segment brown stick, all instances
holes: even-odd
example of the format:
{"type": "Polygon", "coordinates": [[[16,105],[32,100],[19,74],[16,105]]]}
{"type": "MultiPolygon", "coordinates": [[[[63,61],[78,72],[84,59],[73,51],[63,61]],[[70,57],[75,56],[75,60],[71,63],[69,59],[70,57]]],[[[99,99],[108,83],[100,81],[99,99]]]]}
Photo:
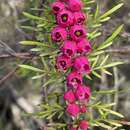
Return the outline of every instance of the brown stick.
{"type": "MultiPolygon", "coordinates": [[[[1,79],[0,80],[0,88],[5,82],[6,81],[13,76],[15,72],[19,69],[19,68],[18,64],[13,70],[8,73],[1,79]]],[[[28,59],[26,59],[21,63],[24,64],[29,61],[28,60],[28,59]]],[[[31,60],[35,57],[33,56],[31,56],[30,59],[31,60]]]]}
{"type": "Polygon", "coordinates": [[[4,54],[0,55],[0,58],[17,58],[24,59],[28,59],[32,58],[32,54],[27,52],[23,52],[25,53],[18,53],[8,54],[4,54]]]}
{"type": "Polygon", "coordinates": [[[19,67],[18,66],[13,70],[11,71],[0,80],[0,88],[2,84],[8,79],[16,72],[19,67]]]}

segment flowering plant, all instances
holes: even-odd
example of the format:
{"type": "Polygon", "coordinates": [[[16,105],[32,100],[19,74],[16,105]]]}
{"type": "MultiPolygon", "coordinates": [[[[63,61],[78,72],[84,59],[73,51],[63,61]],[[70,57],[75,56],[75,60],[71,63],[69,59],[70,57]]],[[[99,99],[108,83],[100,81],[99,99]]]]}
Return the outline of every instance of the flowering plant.
{"type": "MultiPolygon", "coordinates": [[[[112,110],[114,103],[110,103],[102,102],[96,96],[102,94],[110,94],[114,92],[110,90],[96,90],[94,87],[94,77],[101,79],[101,73],[112,75],[108,68],[118,65],[122,64],[122,62],[114,61],[109,56],[110,54],[105,51],[112,44],[114,40],[121,31],[124,25],[121,25],[108,37],[102,42],[98,43],[98,38],[102,36],[102,25],[110,19],[110,15],[120,8],[124,4],[120,3],[108,11],[103,14],[100,14],[100,10],[98,5],[92,0],[58,0],[56,1],[50,1],[45,3],[43,15],[37,17],[36,14],[31,14],[24,12],[25,16],[36,24],[36,41],[22,41],[21,44],[26,45],[30,45],[35,46],[30,50],[34,52],[38,55],[36,66],[37,65],[38,67],[23,64],[19,67],[33,71],[37,74],[32,79],[45,79],[45,82],[43,84],[43,88],[45,97],[45,101],[40,105],[41,110],[35,113],[35,117],[43,118],[46,123],[47,128],[52,130],[54,129],[59,130],[57,129],[84,130],[91,129],[94,127],[102,127],[108,129],[116,128],[121,127],[120,121],[113,117],[112,120],[108,115],[113,115],[123,119],[123,115],[117,112],[112,110]],[[95,13],[91,8],[96,5],[95,13]],[[97,113],[94,115],[95,111],[97,113]]],[[[27,29],[32,27],[23,27],[27,29]]]]}

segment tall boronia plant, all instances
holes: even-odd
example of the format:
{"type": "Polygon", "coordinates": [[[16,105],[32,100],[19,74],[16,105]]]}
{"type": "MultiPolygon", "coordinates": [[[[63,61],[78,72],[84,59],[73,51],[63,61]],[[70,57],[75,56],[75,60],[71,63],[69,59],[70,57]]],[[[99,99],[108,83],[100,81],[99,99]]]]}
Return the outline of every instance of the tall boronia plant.
{"type": "Polygon", "coordinates": [[[87,112],[87,107],[90,96],[90,87],[85,85],[83,82],[83,75],[85,74],[89,74],[91,70],[89,62],[89,59],[85,55],[91,51],[91,46],[87,38],[87,33],[86,28],[84,24],[86,20],[86,15],[82,12],[83,4],[80,0],[66,0],[64,1],[56,1],[52,3],[52,10],[55,15],[55,17],[57,25],[52,31],[52,40],[59,43],[59,48],[61,52],[57,57],[56,60],[56,66],[58,70],[63,71],[67,74],[66,81],[67,90],[64,94],[64,100],[66,101],[67,107],[65,108],[68,115],[74,120],[69,124],[68,125],[68,129],[72,130],[76,130],[80,129],[83,130],[87,130],[88,128],[88,121],[82,117],[81,113],[82,114],[87,112]],[[69,68],[70,70],[68,74],[68,72],[69,68]]]}
{"type": "MultiPolygon", "coordinates": [[[[101,75],[100,72],[110,75],[112,74],[106,69],[113,67],[117,65],[122,64],[122,62],[116,62],[112,61],[109,55],[104,51],[112,44],[114,40],[120,32],[124,26],[121,25],[108,37],[101,43],[95,43],[97,37],[102,35],[101,28],[104,22],[108,21],[110,19],[110,15],[122,6],[124,4],[120,3],[105,13],[100,15],[100,9],[98,4],[94,14],[90,8],[96,3],[92,0],[57,0],[55,1],[50,1],[45,3],[44,8],[43,15],[39,16],[36,16],[37,12],[34,12],[34,14],[30,14],[25,12],[23,14],[31,21],[29,26],[22,26],[22,28],[30,30],[36,32],[35,35],[37,41],[22,41],[21,44],[26,45],[31,45],[36,46],[30,50],[35,52],[39,58],[34,58],[38,61],[34,64],[40,67],[35,67],[31,65],[27,65],[23,64],[20,67],[36,72],[36,76],[33,76],[33,79],[44,79],[44,83],[43,88],[44,92],[45,100],[40,106],[40,111],[35,113],[36,117],[43,118],[46,123],[45,125],[48,130],[84,130],[91,129],[95,126],[100,127],[107,129],[115,129],[122,126],[119,120],[118,121],[116,117],[123,118],[123,115],[119,113],[112,110],[113,105],[115,104],[114,102],[110,103],[104,102],[95,97],[104,94],[114,94],[115,90],[101,90],[97,91],[96,89],[92,87],[95,84],[91,82],[94,76],[101,79],[101,75]],[[35,28],[33,27],[35,22],[35,28]],[[33,23],[33,26],[30,25],[33,23]]],[[[35,9],[35,11],[39,11],[39,9],[35,9]]]]}

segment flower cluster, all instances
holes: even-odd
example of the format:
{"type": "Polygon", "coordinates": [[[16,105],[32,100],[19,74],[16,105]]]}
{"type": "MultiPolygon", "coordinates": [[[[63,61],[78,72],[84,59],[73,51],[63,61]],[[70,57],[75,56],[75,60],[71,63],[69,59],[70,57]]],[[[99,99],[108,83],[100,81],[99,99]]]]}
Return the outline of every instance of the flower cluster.
{"type": "Polygon", "coordinates": [[[56,66],[58,70],[65,72],[67,72],[66,83],[67,81],[67,90],[64,95],[64,101],[65,99],[67,105],[66,110],[66,112],[73,118],[71,119],[76,119],[76,124],[72,124],[68,126],[70,130],[79,130],[77,129],[83,130],[87,130],[88,126],[88,122],[84,119],[79,119],[78,121],[76,117],[79,117],[81,113],[82,114],[87,112],[87,107],[86,109],[90,96],[90,90],[89,86],[84,85],[83,80],[83,75],[85,74],[89,74],[91,69],[90,66],[89,62],[86,56],[86,54],[90,52],[91,50],[91,46],[89,42],[86,37],[87,37],[87,33],[86,29],[84,25],[86,18],[85,14],[82,11],[83,4],[81,0],[58,0],[54,2],[53,2],[51,6],[56,19],[57,26],[52,30],[51,34],[52,40],[59,43],[61,53],[57,56],[56,61],[56,66]],[[72,71],[68,75],[68,69],[72,71]]]}

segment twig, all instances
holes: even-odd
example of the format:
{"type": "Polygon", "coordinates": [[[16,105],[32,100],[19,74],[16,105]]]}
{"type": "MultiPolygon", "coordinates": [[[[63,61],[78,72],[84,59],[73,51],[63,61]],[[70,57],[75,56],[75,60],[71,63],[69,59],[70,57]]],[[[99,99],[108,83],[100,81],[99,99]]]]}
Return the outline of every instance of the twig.
{"type": "Polygon", "coordinates": [[[118,99],[119,95],[118,97],[119,86],[118,81],[119,81],[118,74],[118,70],[115,66],[113,69],[114,75],[114,82],[115,80],[114,84],[114,88],[116,91],[114,98],[114,101],[116,104],[113,109],[116,111],[117,109],[118,103],[118,99]]]}
{"type": "Polygon", "coordinates": [[[4,84],[5,81],[11,77],[12,77],[12,75],[16,72],[19,67],[18,66],[13,70],[11,71],[0,80],[0,88],[2,84],[4,84]]]}
{"type": "Polygon", "coordinates": [[[35,56],[36,56],[36,55],[26,52],[22,52],[24,53],[18,53],[6,54],[2,54],[1,53],[0,58],[15,58],[26,59],[30,59],[35,56]]]}
{"type": "Polygon", "coordinates": [[[114,88],[116,92],[114,97],[114,101],[116,104],[113,108],[114,111],[118,110],[117,109],[118,104],[119,100],[119,89],[120,85],[124,82],[125,78],[123,77],[119,79],[119,76],[117,75],[119,75],[117,67],[115,67],[113,68],[114,78],[114,82],[115,80],[114,84],[114,88]]]}
{"type": "Polygon", "coordinates": [[[5,41],[0,40],[0,47],[4,49],[3,50],[9,53],[10,54],[15,53],[15,51],[4,42],[5,41]]]}
{"type": "MultiPolygon", "coordinates": [[[[12,87],[10,87],[11,90],[13,103],[22,111],[25,113],[33,113],[35,110],[32,105],[31,103],[30,105],[29,101],[28,103],[24,97],[19,96],[18,92],[12,87]]],[[[43,124],[44,123],[40,120],[39,120],[32,116],[30,116],[30,118],[33,122],[37,124],[38,128],[40,128],[43,124]]]]}
{"type": "MultiPolygon", "coordinates": [[[[13,76],[15,72],[19,69],[19,68],[18,64],[14,69],[7,74],[1,79],[0,80],[0,88],[5,82],[6,81],[13,76]]],[[[29,61],[28,60],[28,59],[26,59],[21,63],[24,64],[29,61]]],[[[30,61],[31,60],[35,57],[31,56],[33,57],[30,57],[30,61]]]]}
{"type": "Polygon", "coordinates": [[[123,47],[113,48],[112,50],[112,48],[104,51],[107,53],[113,53],[126,54],[130,54],[130,46],[125,46],[123,47]]]}

